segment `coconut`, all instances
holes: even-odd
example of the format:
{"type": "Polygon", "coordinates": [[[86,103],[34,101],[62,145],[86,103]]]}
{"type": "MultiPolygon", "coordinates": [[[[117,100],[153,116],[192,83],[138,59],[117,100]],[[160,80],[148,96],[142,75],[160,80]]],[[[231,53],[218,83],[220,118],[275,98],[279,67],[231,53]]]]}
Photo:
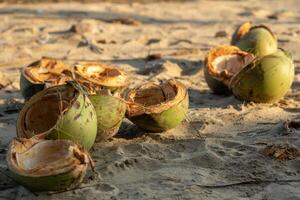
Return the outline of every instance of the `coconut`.
{"type": "Polygon", "coordinates": [[[86,86],[91,94],[95,94],[101,90],[104,89],[109,89],[112,93],[116,93],[116,92],[120,93],[128,84],[128,79],[127,74],[123,71],[117,68],[103,64],[95,63],[81,63],[74,66],[72,71],[74,75],[76,80],[80,83],[86,86]]]}
{"type": "Polygon", "coordinates": [[[259,102],[257,103],[266,102],[273,102],[277,101],[283,97],[288,91],[292,84],[294,77],[294,65],[292,60],[289,54],[279,49],[278,51],[270,55],[267,55],[261,58],[257,58],[232,78],[230,85],[235,96],[241,99],[248,101],[259,102]]]}
{"type": "Polygon", "coordinates": [[[12,176],[16,181],[32,191],[54,191],[72,189],[79,185],[85,175],[88,165],[93,164],[87,151],[84,150],[74,143],[68,140],[42,140],[34,138],[30,139],[20,138],[16,138],[11,141],[7,154],[7,164],[12,176]]]}
{"type": "Polygon", "coordinates": [[[204,73],[205,79],[209,87],[214,93],[226,95],[231,94],[229,87],[228,87],[232,77],[237,73],[244,67],[250,63],[255,57],[251,54],[243,51],[236,47],[227,45],[223,45],[215,48],[211,50],[208,54],[205,59],[204,73]]]}
{"type": "Polygon", "coordinates": [[[45,57],[40,60],[33,63],[23,68],[20,78],[20,86],[21,92],[24,98],[28,99],[35,94],[45,88],[57,85],[65,84],[65,83],[73,78],[70,76],[69,66],[61,61],[54,59],[45,57]]]}
{"type": "Polygon", "coordinates": [[[105,90],[107,91],[106,93],[102,92],[101,94],[92,95],[88,95],[96,111],[97,119],[97,135],[96,140],[97,142],[104,141],[115,135],[118,131],[123,119],[124,118],[127,106],[124,100],[116,96],[112,96],[109,91],[110,90],[105,90]]]}
{"type": "Polygon", "coordinates": [[[124,93],[124,97],[128,104],[126,115],[132,122],[142,129],[151,132],[162,132],[173,128],[177,126],[186,118],[188,111],[189,102],[188,93],[185,86],[177,80],[171,79],[160,84],[150,83],[145,84],[134,89],[129,90],[124,93]]]}
{"type": "Polygon", "coordinates": [[[95,109],[87,96],[85,95],[78,89],[69,84],[65,85],[61,85],[48,88],[31,97],[29,101],[26,102],[19,115],[17,122],[17,136],[23,138],[30,138],[36,135],[42,135],[46,138],[57,139],[69,139],[76,143],[81,145],[87,149],[90,149],[94,143],[96,137],[97,127],[97,121],[95,109]]]}
{"type": "Polygon", "coordinates": [[[262,56],[274,53],[277,51],[277,39],[271,30],[266,26],[262,25],[256,26],[252,26],[251,23],[247,22],[243,24],[236,30],[236,34],[233,35],[232,40],[232,44],[235,45],[241,49],[241,50],[249,52],[255,55],[256,56],[262,56]]]}
{"type": "Polygon", "coordinates": [[[231,41],[231,45],[234,45],[250,30],[252,26],[252,22],[246,22],[238,26],[233,35],[232,36],[231,41]]]}

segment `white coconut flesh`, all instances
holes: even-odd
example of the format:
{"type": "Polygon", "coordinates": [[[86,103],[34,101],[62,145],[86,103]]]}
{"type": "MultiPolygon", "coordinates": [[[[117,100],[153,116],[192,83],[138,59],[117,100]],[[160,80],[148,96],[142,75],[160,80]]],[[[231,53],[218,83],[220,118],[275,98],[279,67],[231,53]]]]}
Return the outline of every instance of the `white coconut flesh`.
{"type": "Polygon", "coordinates": [[[71,87],[68,87],[69,89],[65,91],[58,92],[52,89],[52,92],[38,98],[33,99],[27,103],[31,103],[27,108],[24,113],[22,111],[23,117],[21,122],[23,127],[23,131],[32,135],[38,134],[46,132],[56,125],[58,121],[63,114],[69,107],[72,103],[78,94],[78,91],[71,87]]]}
{"type": "Polygon", "coordinates": [[[220,56],[214,59],[212,63],[213,69],[216,73],[222,76],[228,76],[230,77],[236,74],[242,69],[253,61],[253,57],[251,56],[235,54],[233,55],[226,55],[220,56]]]}
{"type": "Polygon", "coordinates": [[[77,64],[74,69],[77,74],[83,78],[95,84],[106,86],[116,87],[126,85],[127,77],[124,72],[118,69],[104,65],[100,64],[77,64]]]}

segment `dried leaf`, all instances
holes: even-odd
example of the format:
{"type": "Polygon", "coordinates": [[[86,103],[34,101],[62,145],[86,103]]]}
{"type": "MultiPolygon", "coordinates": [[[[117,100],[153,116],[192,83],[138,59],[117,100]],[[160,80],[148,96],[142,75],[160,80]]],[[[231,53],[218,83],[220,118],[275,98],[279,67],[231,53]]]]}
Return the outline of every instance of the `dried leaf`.
{"type": "Polygon", "coordinates": [[[286,131],[287,134],[290,134],[294,132],[294,129],[296,129],[300,128],[300,120],[286,120],[288,121],[284,122],[284,127],[286,131]]]}
{"type": "Polygon", "coordinates": [[[297,158],[300,158],[300,150],[294,147],[290,146],[275,145],[271,145],[269,146],[268,146],[259,152],[265,156],[267,156],[272,157],[279,160],[289,160],[297,158]]]}

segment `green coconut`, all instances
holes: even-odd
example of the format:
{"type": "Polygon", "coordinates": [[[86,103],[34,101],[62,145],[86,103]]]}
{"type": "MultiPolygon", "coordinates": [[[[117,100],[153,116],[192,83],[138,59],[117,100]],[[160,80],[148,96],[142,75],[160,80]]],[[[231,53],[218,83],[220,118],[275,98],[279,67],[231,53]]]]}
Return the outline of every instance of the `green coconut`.
{"type": "Polygon", "coordinates": [[[188,111],[189,103],[188,93],[185,86],[177,80],[172,79],[162,83],[158,85],[154,83],[148,83],[134,89],[132,89],[124,93],[124,97],[127,102],[128,107],[127,109],[126,116],[135,124],[142,129],[146,131],[153,132],[162,132],[174,128],[180,124],[187,116],[188,111]]]}
{"type": "Polygon", "coordinates": [[[254,26],[249,29],[248,32],[242,34],[240,38],[233,42],[237,42],[233,45],[235,45],[241,49],[241,50],[246,51],[260,57],[270,54],[275,53],[277,50],[277,39],[271,30],[267,27],[263,25],[258,25],[260,26],[254,26]]]}
{"type": "Polygon", "coordinates": [[[110,138],[115,135],[118,131],[125,115],[126,109],[127,107],[125,102],[123,99],[113,96],[108,92],[105,94],[103,93],[95,95],[89,95],[89,98],[94,106],[95,110],[96,110],[97,120],[97,135],[96,140],[97,142],[104,141],[110,138]]]}
{"type": "Polygon", "coordinates": [[[129,81],[128,79],[128,75],[122,70],[115,67],[104,64],[96,63],[78,63],[73,67],[72,71],[77,82],[81,83],[82,84],[88,88],[90,94],[96,94],[101,91],[101,90],[106,89],[110,90],[111,93],[116,93],[120,94],[127,86],[129,81]]]}
{"type": "Polygon", "coordinates": [[[35,138],[28,139],[22,138],[16,138],[11,141],[6,158],[8,167],[12,175],[12,178],[25,187],[32,191],[61,191],[76,188],[82,181],[89,165],[92,165],[92,161],[87,151],[84,150],[74,143],[68,140],[42,140],[35,138]]]}
{"type": "Polygon", "coordinates": [[[30,138],[36,135],[44,136],[44,137],[52,139],[69,139],[76,143],[81,145],[87,149],[90,149],[94,143],[97,132],[97,121],[96,112],[90,100],[83,92],[69,84],[65,85],[61,85],[48,88],[31,97],[25,104],[19,115],[17,122],[17,136],[23,138],[30,138]]]}
{"type": "Polygon", "coordinates": [[[40,60],[33,63],[23,68],[21,73],[20,80],[20,89],[23,97],[27,100],[32,96],[45,88],[57,85],[65,84],[65,83],[73,78],[70,75],[69,66],[61,61],[54,59],[45,57],[40,60]]]}
{"type": "Polygon", "coordinates": [[[253,55],[247,52],[241,51],[238,47],[226,45],[222,45],[215,48],[211,50],[208,54],[205,59],[204,72],[204,76],[208,86],[215,94],[226,95],[231,94],[231,90],[228,86],[231,79],[235,74],[248,64],[254,59],[253,55]]]}
{"type": "Polygon", "coordinates": [[[269,102],[273,102],[277,101],[283,97],[287,93],[291,86],[294,78],[294,65],[290,55],[282,50],[278,50],[278,51],[270,55],[265,56],[257,59],[244,68],[237,74],[232,78],[230,85],[235,96],[239,98],[247,101],[251,101],[260,103],[269,102]]]}
{"type": "Polygon", "coordinates": [[[250,30],[252,26],[252,22],[246,22],[238,26],[233,35],[232,36],[231,41],[231,45],[234,45],[250,30]]]}

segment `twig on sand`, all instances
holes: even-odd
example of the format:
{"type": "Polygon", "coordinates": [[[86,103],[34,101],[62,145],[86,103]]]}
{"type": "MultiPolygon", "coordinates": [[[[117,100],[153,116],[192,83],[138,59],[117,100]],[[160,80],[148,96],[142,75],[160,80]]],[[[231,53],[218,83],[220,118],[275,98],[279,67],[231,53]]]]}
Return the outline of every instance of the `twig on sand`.
{"type": "Polygon", "coordinates": [[[194,186],[196,186],[206,188],[223,188],[235,186],[247,185],[254,184],[274,183],[287,183],[300,182],[300,179],[288,179],[286,180],[249,180],[238,182],[231,183],[227,184],[213,185],[208,185],[194,184],[194,186]]]}

